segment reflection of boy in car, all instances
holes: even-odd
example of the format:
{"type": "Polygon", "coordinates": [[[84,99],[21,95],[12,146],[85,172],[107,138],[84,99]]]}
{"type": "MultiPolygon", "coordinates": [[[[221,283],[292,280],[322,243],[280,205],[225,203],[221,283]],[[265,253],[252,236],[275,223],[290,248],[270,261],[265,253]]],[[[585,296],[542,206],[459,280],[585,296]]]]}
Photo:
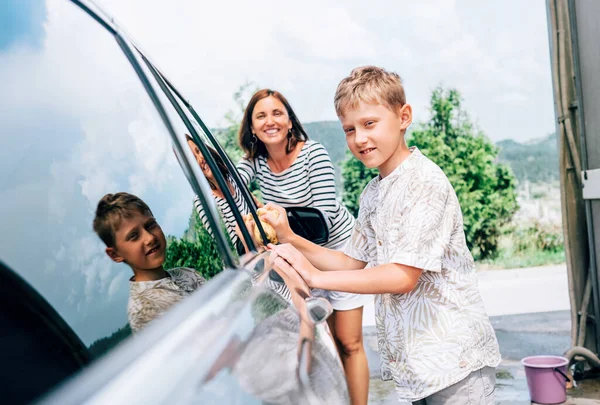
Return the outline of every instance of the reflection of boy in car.
{"type": "Polygon", "coordinates": [[[137,332],[147,324],[205,283],[204,279],[195,270],[184,268],[175,268],[165,272],[164,265],[166,249],[166,241],[164,233],[154,217],[150,209],[140,198],[127,193],[121,192],[114,194],[107,194],[99,201],[93,223],[94,230],[105,244],[107,255],[115,262],[119,263],[123,262],[130,266],[134,274],[130,281],[130,294],[128,306],[129,323],[133,332],[137,332]]]}

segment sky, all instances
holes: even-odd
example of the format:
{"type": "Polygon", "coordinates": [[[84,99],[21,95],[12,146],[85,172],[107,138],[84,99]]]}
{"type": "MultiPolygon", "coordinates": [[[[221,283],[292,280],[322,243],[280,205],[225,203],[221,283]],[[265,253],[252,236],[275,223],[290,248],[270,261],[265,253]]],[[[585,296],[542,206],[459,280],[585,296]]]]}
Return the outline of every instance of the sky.
{"type": "MultiPolygon", "coordinates": [[[[187,228],[193,194],[176,161],[165,131],[141,85],[112,37],[88,16],[65,0],[7,0],[0,2],[0,150],[0,221],[0,260],[17,271],[44,296],[88,344],[115,331],[126,323],[129,268],[111,263],[90,226],[98,199],[107,192],[128,191],[147,201],[166,233],[179,236],[187,228]]],[[[289,99],[302,122],[337,119],[331,102],[337,83],[355,67],[372,63],[401,73],[418,121],[428,119],[427,105],[432,89],[441,84],[461,90],[467,111],[492,140],[510,138],[524,142],[553,132],[554,122],[544,2],[540,0],[495,2],[436,0],[382,2],[334,1],[276,2],[99,0],[190,100],[210,127],[224,125],[223,115],[236,108],[232,95],[246,81],[280,90],[289,99]]]]}
{"type": "Polygon", "coordinates": [[[416,121],[427,120],[430,92],[438,85],[456,88],[463,94],[465,107],[478,125],[494,141],[509,138],[522,142],[545,136],[555,129],[545,0],[507,0],[503,2],[472,0],[369,1],[347,0],[284,2],[229,0],[202,2],[187,0],[160,1],[154,0],[98,0],[97,2],[113,15],[194,104],[209,125],[218,126],[224,123],[223,117],[234,105],[232,95],[245,81],[279,90],[288,98],[302,122],[337,119],[332,101],[337,83],[355,67],[368,64],[378,65],[399,73],[404,81],[408,100],[414,107],[416,121]]]}
{"type": "MultiPolygon", "coordinates": [[[[104,253],[104,246],[91,228],[97,202],[104,194],[126,191],[137,195],[148,204],[167,235],[181,236],[187,227],[193,205],[193,193],[175,158],[171,144],[164,127],[136,75],[111,35],[80,10],[64,0],[45,1],[14,2],[8,12],[20,23],[13,26],[1,25],[0,72],[3,82],[0,94],[0,185],[0,260],[24,278],[54,307],[86,344],[109,335],[127,323],[128,280],[132,274],[126,264],[114,264],[104,253]]],[[[0,15],[6,16],[0,5],[0,15]]]]}

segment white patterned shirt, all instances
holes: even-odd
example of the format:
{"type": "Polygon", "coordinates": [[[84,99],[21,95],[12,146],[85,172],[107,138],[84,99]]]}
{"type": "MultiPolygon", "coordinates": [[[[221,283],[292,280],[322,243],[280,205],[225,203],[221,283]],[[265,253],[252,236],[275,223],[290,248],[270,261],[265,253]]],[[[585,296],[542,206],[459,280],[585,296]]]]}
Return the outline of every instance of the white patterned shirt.
{"type": "Polygon", "coordinates": [[[361,196],[359,214],[352,236],[345,250],[347,255],[375,266],[390,263],[397,263],[424,269],[413,291],[403,294],[378,294],[375,299],[375,315],[383,380],[394,379],[400,400],[418,401],[462,380],[470,373],[486,366],[495,367],[500,363],[499,348],[495,334],[484,308],[476,278],[473,259],[466,244],[461,209],[455,192],[443,171],[416,148],[412,146],[410,156],[393,172],[383,179],[376,177],[366,187],[361,196]]]}
{"type": "Polygon", "coordinates": [[[167,271],[168,277],[152,281],[143,281],[139,282],[133,281],[133,276],[130,280],[130,292],[128,304],[128,315],[130,327],[135,334],[150,322],[168,310],[170,307],[195,291],[207,281],[197,271],[187,268],[179,267],[167,271]]]}

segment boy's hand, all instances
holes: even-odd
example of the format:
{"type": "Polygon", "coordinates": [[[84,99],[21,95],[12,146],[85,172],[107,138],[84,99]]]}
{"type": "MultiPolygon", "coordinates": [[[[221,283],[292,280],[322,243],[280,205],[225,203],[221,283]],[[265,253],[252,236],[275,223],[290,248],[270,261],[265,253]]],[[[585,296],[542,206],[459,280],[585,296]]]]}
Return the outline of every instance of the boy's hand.
{"type": "Polygon", "coordinates": [[[285,269],[291,268],[297,271],[301,276],[309,287],[315,287],[319,276],[321,275],[321,271],[315,268],[296,248],[289,244],[273,245],[271,244],[267,246],[272,252],[272,259],[275,265],[285,269]]]}
{"type": "Polygon", "coordinates": [[[293,238],[294,234],[290,227],[287,216],[286,210],[282,207],[275,204],[269,202],[263,207],[267,210],[265,214],[261,215],[260,219],[265,222],[272,226],[276,233],[277,237],[280,242],[288,242],[293,238]],[[278,215],[275,213],[270,211],[276,211],[278,215]]]}

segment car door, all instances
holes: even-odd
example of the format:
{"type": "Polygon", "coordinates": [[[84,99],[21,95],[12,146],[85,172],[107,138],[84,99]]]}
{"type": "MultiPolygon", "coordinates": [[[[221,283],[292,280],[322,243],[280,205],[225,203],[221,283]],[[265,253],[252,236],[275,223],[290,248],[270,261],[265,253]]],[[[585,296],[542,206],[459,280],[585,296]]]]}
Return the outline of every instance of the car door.
{"type": "MultiPolygon", "coordinates": [[[[128,301],[131,270],[126,264],[112,262],[105,252],[105,247],[91,227],[96,207],[102,195],[123,191],[135,194],[147,204],[169,240],[166,267],[175,267],[189,258],[183,256],[191,241],[190,220],[194,215],[193,198],[195,194],[173,151],[173,142],[161,116],[140,79],[110,30],[97,22],[70,1],[1,4],[0,13],[17,13],[24,23],[17,27],[3,27],[3,40],[0,46],[0,70],[2,77],[0,96],[0,226],[2,233],[0,248],[0,288],[2,292],[0,362],[3,399],[9,403],[27,403],[84,369],[92,367],[132,337],[128,322],[128,301]]],[[[209,252],[196,261],[196,270],[209,279],[236,263],[223,241],[206,238],[201,246],[192,246],[196,251],[209,252]]],[[[139,358],[140,340],[123,358],[139,358]]],[[[200,177],[198,190],[208,187],[200,177]]]]}
{"type": "Polygon", "coordinates": [[[322,301],[314,300],[298,275],[272,273],[265,253],[251,253],[240,258],[231,248],[208,185],[184,144],[189,129],[162,83],[132,44],[93,3],[58,1],[41,5],[29,23],[37,36],[31,44],[16,33],[14,40],[0,50],[0,68],[6,86],[1,94],[0,147],[3,178],[0,182],[0,222],[4,231],[0,251],[2,280],[12,279],[20,292],[2,308],[4,318],[19,313],[22,302],[32,302],[30,322],[3,331],[2,370],[4,392],[14,392],[14,403],[26,403],[43,395],[42,402],[67,404],[92,403],[229,403],[346,403],[348,398],[341,364],[324,321],[328,308],[322,301]],[[126,264],[112,262],[91,227],[95,209],[101,196],[119,191],[133,193],[146,202],[168,238],[165,267],[191,266],[210,281],[132,337],[127,316],[131,271],[126,264]],[[200,226],[193,204],[194,195],[199,197],[208,219],[208,228],[200,226]],[[42,345],[49,330],[60,344],[42,345]],[[9,345],[8,337],[31,342],[17,347],[9,345]],[[47,360],[32,362],[39,353],[53,353],[47,360]],[[34,374],[41,384],[32,384],[28,378],[34,374]],[[69,363],[58,373],[60,363],[69,363]],[[30,332],[37,327],[38,337],[30,332]]]}
{"type": "MultiPolygon", "coordinates": [[[[223,378],[234,378],[240,388],[262,402],[271,403],[293,404],[298,403],[327,404],[348,403],[348,396],[344,373],[331,335],[325,322],[332,309],[328,301],[313,298],[309,289],[299,275],[294,272],[286,274],[270,267],[268,253],[259,248],[257,253],[236,204],[224,177],[220,182],[230,208],[233,212],[250,252],[240,258],[240,267],[251,273],[253,288],[247,304],[254,316],[231,323],[233,329],[246,329],[239,334],[248,338],[243,343],[239,341],[233,345],[239,350],[231,360],[229,373],[224,371],[223,378]]],[[[211,146],[222,154],[252,214],[256,217],[256,207],[245,185],[241,183],[230,160],[193,108],[164,76],[142,55],[145,62],[186,127],[209,161],[212,159],[205,146],[211,146]]],[[[210,161],[213,174],[217,177],[222,176],[215,163],[210,161]]],[[[216,396],[215,402],[229,403],[235,399],[216,396]]],[[[239,389],[229,391],[238,396],[239,389]]],[[[326,227],[322,221],[319,226],[326,227]]]]}

